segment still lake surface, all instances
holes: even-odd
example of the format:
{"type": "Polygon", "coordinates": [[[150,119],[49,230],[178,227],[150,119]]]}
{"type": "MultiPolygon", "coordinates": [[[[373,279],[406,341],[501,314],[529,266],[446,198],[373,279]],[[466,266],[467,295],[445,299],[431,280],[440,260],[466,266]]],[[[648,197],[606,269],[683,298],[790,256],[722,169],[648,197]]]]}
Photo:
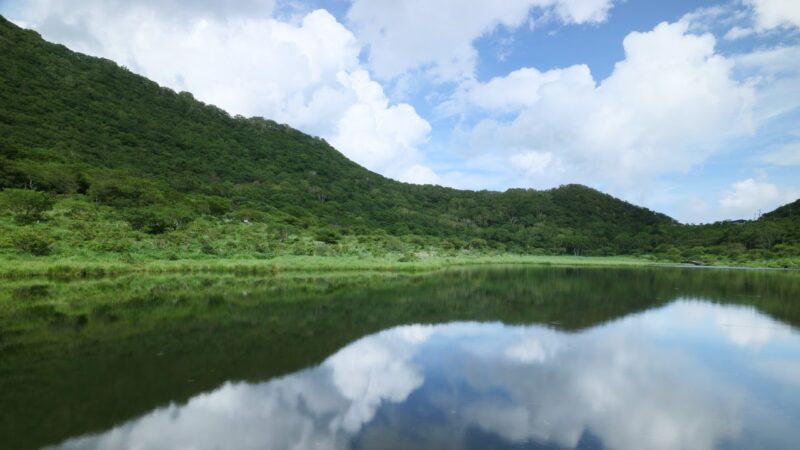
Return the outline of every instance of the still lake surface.
{"type": "Polygon", "coordinates": [[[367,275],[248,277],[139,277],[71,282],[31,280],[0,285],[0,448],[113,449],[794,449],[800,445],[800,272],[701,269],[495,268],[458,270],[421,275],[367,275]]]}

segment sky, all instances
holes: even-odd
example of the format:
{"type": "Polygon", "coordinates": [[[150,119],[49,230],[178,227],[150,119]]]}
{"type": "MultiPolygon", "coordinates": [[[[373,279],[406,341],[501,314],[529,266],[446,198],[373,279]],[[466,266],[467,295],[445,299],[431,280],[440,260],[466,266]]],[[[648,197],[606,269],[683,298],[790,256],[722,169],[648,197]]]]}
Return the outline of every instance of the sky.
{"type": "Polygon", "coordinates": [[[146,77],[235,114],[266,117],[322,137],[348,157],[371,170],[402,181],[477,190],[519,188],[547,189],[578,182],[690,223],[755,217],[800,197],[800,1],[796,0],[502,0],[29,0],[0,0],[0,14],[19,25],[39,32],[46,39],[87,54],[108,58],[146,77]]]}

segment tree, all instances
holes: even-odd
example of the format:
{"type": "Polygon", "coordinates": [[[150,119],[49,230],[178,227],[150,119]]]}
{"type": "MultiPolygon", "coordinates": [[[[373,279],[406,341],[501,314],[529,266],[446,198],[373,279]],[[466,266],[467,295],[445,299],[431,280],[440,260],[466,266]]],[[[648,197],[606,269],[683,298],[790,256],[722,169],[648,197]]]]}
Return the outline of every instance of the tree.
{"type": "Polygon", "coordinates": [[[13,214],[16,221],[23,224],[28,223],[32,223],[42,219],[42,214],[51,209],[55,201],[48,193],[22,189],[5,189],[0,194],[0,208],[8,210],[13,214]]]}

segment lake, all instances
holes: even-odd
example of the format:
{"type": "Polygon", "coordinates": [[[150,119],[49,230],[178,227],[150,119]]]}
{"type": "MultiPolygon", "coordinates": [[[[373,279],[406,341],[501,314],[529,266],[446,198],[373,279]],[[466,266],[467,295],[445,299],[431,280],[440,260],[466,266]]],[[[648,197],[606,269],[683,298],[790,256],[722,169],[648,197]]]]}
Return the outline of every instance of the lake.
{"type": "Polygon", "coordinates": [[[800,272],[671,268],[606,268],[500,267],[450,270],[424,274],[285,274],[268,277],[224,276],[130,276],[112,279],[3,281],[0,288],[0,448],[7,449],[593,449],[790,449],[800,446],[800,272]]]}

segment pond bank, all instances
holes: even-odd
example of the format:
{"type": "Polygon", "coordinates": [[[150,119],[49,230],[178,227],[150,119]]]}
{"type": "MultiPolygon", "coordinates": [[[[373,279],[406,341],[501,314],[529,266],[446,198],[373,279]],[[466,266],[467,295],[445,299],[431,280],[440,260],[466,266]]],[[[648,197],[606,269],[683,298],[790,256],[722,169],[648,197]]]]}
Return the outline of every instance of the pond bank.
{"type": "Polygon", "coordinates": [[[90,260],[58,258],[19,258],[0,261],[0,278],[11,278],[35,276],[74,277],[88,277],[140,273],[154,274],[163,273],[274,273],[286,271],[305,271],[312,272],[335,271],[425,271],[457,266],[518,264],[523,265],[568,266],[596,266],[611,267],[657,265],[661,264],[647,259],[631,257],[600,257],[497,255],[493,256],[464,256],[419,258],[409,261],[402,258],[377,257],[280,256],[269,259],[222,259],[218,258],[173,260],[151,260],[127,262],[120,260],[90,260]]]}

